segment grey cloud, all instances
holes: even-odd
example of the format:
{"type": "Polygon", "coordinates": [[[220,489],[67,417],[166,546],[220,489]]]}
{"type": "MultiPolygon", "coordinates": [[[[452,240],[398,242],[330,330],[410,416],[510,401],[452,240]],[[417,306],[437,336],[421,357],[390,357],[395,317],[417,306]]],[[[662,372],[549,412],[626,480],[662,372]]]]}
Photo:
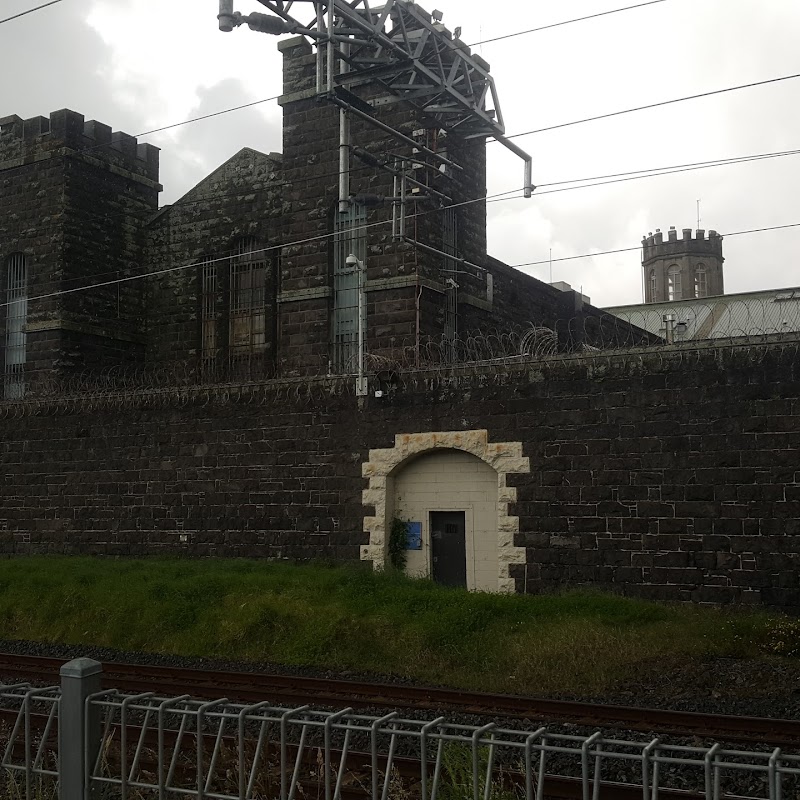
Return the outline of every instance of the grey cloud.
{"type": "MultiPolygon", "coordinates": [[[[163,148],[161,156],[161,179],[165,189],[162,200],[167,203],[179,197],[243,147],[249,147],[264,152],[281,151],[281,127],[279,118],[266,119],[261,106],[254,106],[181,127],[177,140],[171,138],[149,139],[163,148]]],[[[228,79],[201,91],[198,104],[188,114],[189,119],[252,102],[253,98],[237,79],[228,79]]]]}
{"type": "Polygon", "coordinates": [[[113,88],[99,76],[111,64],[111,52],[101,39],[84,21],[86,10],[82,3],[64,3],[4,24],[2,60],[5,68],[0,71],[0,96],[4,99],[0,116],[15,114],[23,117],[48,116],[50,112],[66,107],[127,132],[135,132],[137,119],[116,102],[113,88]]]}

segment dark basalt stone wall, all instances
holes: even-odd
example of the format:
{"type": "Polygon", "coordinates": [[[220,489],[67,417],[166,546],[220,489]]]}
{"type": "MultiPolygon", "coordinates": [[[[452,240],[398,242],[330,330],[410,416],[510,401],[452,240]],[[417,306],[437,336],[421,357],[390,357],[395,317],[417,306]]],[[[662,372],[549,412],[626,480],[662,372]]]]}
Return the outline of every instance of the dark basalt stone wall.
{"type": "Polygon", "coordinates": [[[800,611],[800,354],[797,341],[758,345],[680,346],[635,352],[564,357],[523,364],[401,375],[398,387],[359,403],[348,380],[281,381],[238,387],[180,389],[21,403],[0,428],[0,461],[3,466],[0,548],[4,554],[73,553],[137,556],[170,553],[194,557],[227,556],[355,561],[366,539],[362,519],[374,509],[362,506],[362,467],[371,449],[391,447],[398,433],[487,429],[490,441],[521,441],[531,474],[508,476],[518,488],[518,500],[508,511],[521,519],[515,545],[527,547],[527,563],[511,567],[519,592],[542,592],[574,585],[587,585],[660,600],[760,604],[800,611]]]}

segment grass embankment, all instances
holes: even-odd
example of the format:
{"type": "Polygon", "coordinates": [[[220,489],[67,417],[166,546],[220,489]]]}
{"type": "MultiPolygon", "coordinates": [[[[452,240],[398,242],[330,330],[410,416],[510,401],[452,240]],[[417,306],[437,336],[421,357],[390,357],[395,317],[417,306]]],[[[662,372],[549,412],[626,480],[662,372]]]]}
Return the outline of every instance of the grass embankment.
{"type": "Polygon", "coordinates": [[[503,596],[444,589],[428,582],[354,568],[287,565],[253,561],[119,560],[38,557],[0,561],[0,638],[105,646],[126,650],[303,665],[393,674],[466,688],[516,692],[601,692],[649,660],[719,656],[755,657],[772,649],[782,620],[762,613],[733,613],[688,607],[676,607],[587,592],[572,592],[557,596],[503,596]]]}

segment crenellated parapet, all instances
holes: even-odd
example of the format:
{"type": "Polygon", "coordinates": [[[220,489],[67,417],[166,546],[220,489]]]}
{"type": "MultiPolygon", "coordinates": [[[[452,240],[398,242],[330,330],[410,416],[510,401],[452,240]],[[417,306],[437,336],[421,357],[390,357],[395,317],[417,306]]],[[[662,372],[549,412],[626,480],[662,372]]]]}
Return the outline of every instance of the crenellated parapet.
{"type": "Polygon", "coordinates": [[[157,183],[159,176],[159,148],[147,143],[139,143],[136,137],[120,131],[113,131],[111,127],[95,120],[85,121],[83,114],[67,109],[52,112],[48,117],[38,116],[24,120],[16,115],[0,118],[0,163],[20,161],[27,163],[45,158],[65,149],[71,154],[79,154],[157,183]]]}
{"type": "Polygon", "coordinates": [[[674,226],[669,229],[666,239],[659,228],[642,239],[642,260],[645,300],[648,303],[690,299],[724,294],[723,258],[722,247],[723,237],[713,230],[707,232],[703,229],[684,228],[680,235],[674,226]]]}
{"type": "Polygon", "coordinates": [[[693,228],[683,228],[680,238],[674,226],[669,229],[666,242],[660,228],[644,237],[642,241],[643,255],[643,263],[646,263],[652,259],[689,254],[709,254],[722,258],[722,245],[723,237],[714,230],[709,230],[707,238],[705,229],[698,229],[693,236],[693,228]]]}
{"type": "MultiPolygon", "coordinates": [[[[28,298],[25,314],[24,386],[33,395],[52,378],[100,365],[126,363],[140,359],[144,348],[144,283],[138,280],[114,284],[113,279],[137,275],[143,268],[144,224],[158,208],[159,149],[109,126],[64,108],[49,115],[24,119],[16,115],[0,118],[0,288],[5,286],[4,266],[11,260],[24,266],[28,298]]],[[[4,328],[0,308],[0,332],[4,328]]]]}

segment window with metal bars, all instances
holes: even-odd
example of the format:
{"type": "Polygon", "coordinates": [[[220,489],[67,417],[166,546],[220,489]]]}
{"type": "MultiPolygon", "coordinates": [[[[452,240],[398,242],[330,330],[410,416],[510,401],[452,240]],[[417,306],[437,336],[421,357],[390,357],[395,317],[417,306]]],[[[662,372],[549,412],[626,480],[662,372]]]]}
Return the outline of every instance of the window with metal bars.
{"type": "Polygon", "coordinates": [[[4,398],[9,399],[21,399],[25,393],[26,336],[25,327],[27,313],[27,271],[25,255],[21,253],[13,253],[6,260],[6,277],[4,355],[4,398]]]}
{"type": "Polygon", "coordinates": [[[268,273],[268,263],[262,247],[255,237],[244,237],[236,242],[231,258],[225,261],[209,258],[203,260],[199,266],[199,279],[201,290],[200,315],[200,332],[202,361],[205,371],[215,372],[224,353],[229,361],[239,361],[266,350],[267,300],[266,293],[268,273]]]}
{"type": "Polygon", "coordinates": [[[266,332],[265,293],[267,266],[264,254],[260,249],[258,241],[253,237],[245,237],[237,242],[236,255],[230,260],[229,328],[228,344],[232,356],[240,356],[263,352],[266,344],[266,332]]]}
{"type": "Polygon", "coordinates": [[[366,301],[359,302],[359,293],[363,294],[363,286],[360,282],[361,277],[366,281],[366,276],[360,276],[357,268],[347,264],[347,257],[352,254],[364,265],[366,258],[366,208],[363,204],[351,203],[347,212],[334,214],[334,260],[333,271],[334,293],[332,328],[332,367],[338,373],[352,373],[357,370],[358,348],[359,306],[361,309],[361,323],[366,330],[366,301]]]}
{"type": "MultiPolygon", "coordinates": [[[[458,335],[458,303],[459,277],[458,262],[450,258],[444,258],[445,309],[444,330],[445,339],[452,347],[458,335]]],[[[442,215],[442,250],[449,256],[458,257],[458,218],[456,209],[446,209],[442,215]]],[[[452,351],[449,356],[454,357],[452,351]]]]}
{"type": "Polygon", "coordinates": [[[219,339],[220,298],[219,294],[218,263],[210,258],[205,258],[200,266],[201,298],[201,347],[203,367],[211,371],[216,365],[220,344],[219,339]]]}

